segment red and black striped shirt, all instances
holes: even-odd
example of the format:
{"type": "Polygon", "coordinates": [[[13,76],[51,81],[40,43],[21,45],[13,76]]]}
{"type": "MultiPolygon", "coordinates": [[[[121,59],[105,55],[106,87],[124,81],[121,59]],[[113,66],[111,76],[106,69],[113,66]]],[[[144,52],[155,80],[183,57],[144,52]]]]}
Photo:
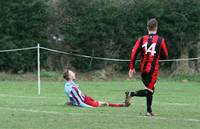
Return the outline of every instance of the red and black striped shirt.
{"type": "Polygon", "coordinates": [[[162,53],[167,59],[168,57],[168,52],[164,38],[161,37],[157,35],[153,34],[148,34],[150,35],[146,35],[138,39],[135,45],[132,50],[132,54],[130,64],[130,69],[134,69],[134,67],[136,59],[137,54],[140,52],[140,70],[143,74],[143,72],[148,73],[153,73],[154,71],[158,71],[159,67],[159,60],[162,53]]]}

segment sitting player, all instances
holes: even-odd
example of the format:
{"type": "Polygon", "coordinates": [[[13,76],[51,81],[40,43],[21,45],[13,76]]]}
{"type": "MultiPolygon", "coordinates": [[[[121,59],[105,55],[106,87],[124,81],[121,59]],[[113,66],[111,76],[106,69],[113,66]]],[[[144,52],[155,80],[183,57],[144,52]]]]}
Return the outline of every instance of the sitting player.
{"type": "Polygon", "coordinates": [[[69,98],[69,102],[67,102],[67,105],[70,105],[82,107],[87,107],[91,108],[98,107],[108,106],[115,107],[124,107],[127,105],[123,104],[115,104],[107,102],[96,101],[92,98],[88,96],[83,94],[79,88],[79,87],[74,81],[76,78],[76,76],[74,72],[70,70],[66,70],[64,73],[63,78],[67,81],[65,85],[65,92],[69,98]]]}

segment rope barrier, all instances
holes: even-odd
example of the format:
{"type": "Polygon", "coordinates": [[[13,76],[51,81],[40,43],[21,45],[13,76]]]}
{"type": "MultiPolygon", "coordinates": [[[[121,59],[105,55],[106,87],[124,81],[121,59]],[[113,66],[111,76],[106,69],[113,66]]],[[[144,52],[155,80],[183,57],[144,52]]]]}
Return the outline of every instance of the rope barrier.
{"type": "MultiPolygon", "coordinates": [[[[41,49],[49,51],[56,53],[68,55],[79,57],[94,59],[100,60],[111,61],[124,62],[128,62],[131,60],[127,59],[119,59],[109,58],[105,58],[93,56],[85,55],[77,54],[66,52],[61,51],[53,49],[42,47],[40,47],[41,49]]],[[[182,61],[188,61],[199,60],[200,58],[200,57],[196,57],[198,58],[188,58],[174,59],[161,60],[158,62],[167,62],[182,61]]],[[[135,60],[138,62],[141,60],[135,60]]]]}
{"type": "MultiPolygon", "coordinates": [[[[44,50],[56,53],[68,55],[78,57],[93,59],[100,60],[110,61],[123,62],[128,62],[131,60],[127,59],[123,59],[107,58],[99,57],[87,55],[77,54],[70,52],[66,52],[57,50],[44,47],[39,47],[41,49],[44,50]]],[[[187,58],[175,59],[171,59],[161,60],[158,62],[168,62],[183,61],[188,61],[199,60],[200,58],[200,57],[195,57],[197,58],[187,58]]],[[[38,48],[38,46],[34,47],[31,47],[16,49],[0,50],[0,53],[7,52],[11,52],[20,51],[29,50],[36,49],[38,48]]],[[[141,60],[135,60],[138,62],[141,60]]]]}
{"type": "Polygon", "coordinates": [[[26,47],[28,48],[15,49],[1,50],[0,49],[0,53],[6,52],[10,52],[21,51],[27,50],[36,49],[38,47],[26,47]]]}

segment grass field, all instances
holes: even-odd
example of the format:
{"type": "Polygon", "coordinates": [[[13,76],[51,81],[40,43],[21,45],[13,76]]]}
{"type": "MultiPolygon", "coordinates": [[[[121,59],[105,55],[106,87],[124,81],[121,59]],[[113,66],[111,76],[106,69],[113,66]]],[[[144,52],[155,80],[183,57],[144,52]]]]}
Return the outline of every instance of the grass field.
{"type": "MultiPolygon", "coordinates": [[[[0,129],[200,129],[200,86],[200,82],[175,82],[162,80],[157,83],[153,106],[154,111],[159,115],[155,117],[143,117],[146,110],[145,98],[134,98],[130,107],[125,108],[109,108],[109,107],[90,109],[86,109],[75,107],[65,107],[64,104],[66,100],[63,87],[65,82],[56,82],[50,81],[42,82],[42,88],[40,97],[37,94],[37,82],[33,81],[0,81],[0,129]]],[[[79,81],[82,91],[83,91],[97,100],[117,102],[124,102],[124,90],[134,89],[136,90],[142,88],[141,83],[133,81],[79,81]]]]}

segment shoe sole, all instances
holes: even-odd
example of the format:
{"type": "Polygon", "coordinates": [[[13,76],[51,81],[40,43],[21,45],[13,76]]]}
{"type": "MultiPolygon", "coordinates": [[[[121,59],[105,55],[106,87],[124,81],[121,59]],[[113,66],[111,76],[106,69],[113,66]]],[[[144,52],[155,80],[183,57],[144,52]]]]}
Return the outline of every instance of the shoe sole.
{"type": "Polygon", "coordinates": [[[125,92],[125,106],[128,107],[132,104],[129,102],[128,101],[129,97],[128,99],[129,95],[129,92],[125,92]]]}

